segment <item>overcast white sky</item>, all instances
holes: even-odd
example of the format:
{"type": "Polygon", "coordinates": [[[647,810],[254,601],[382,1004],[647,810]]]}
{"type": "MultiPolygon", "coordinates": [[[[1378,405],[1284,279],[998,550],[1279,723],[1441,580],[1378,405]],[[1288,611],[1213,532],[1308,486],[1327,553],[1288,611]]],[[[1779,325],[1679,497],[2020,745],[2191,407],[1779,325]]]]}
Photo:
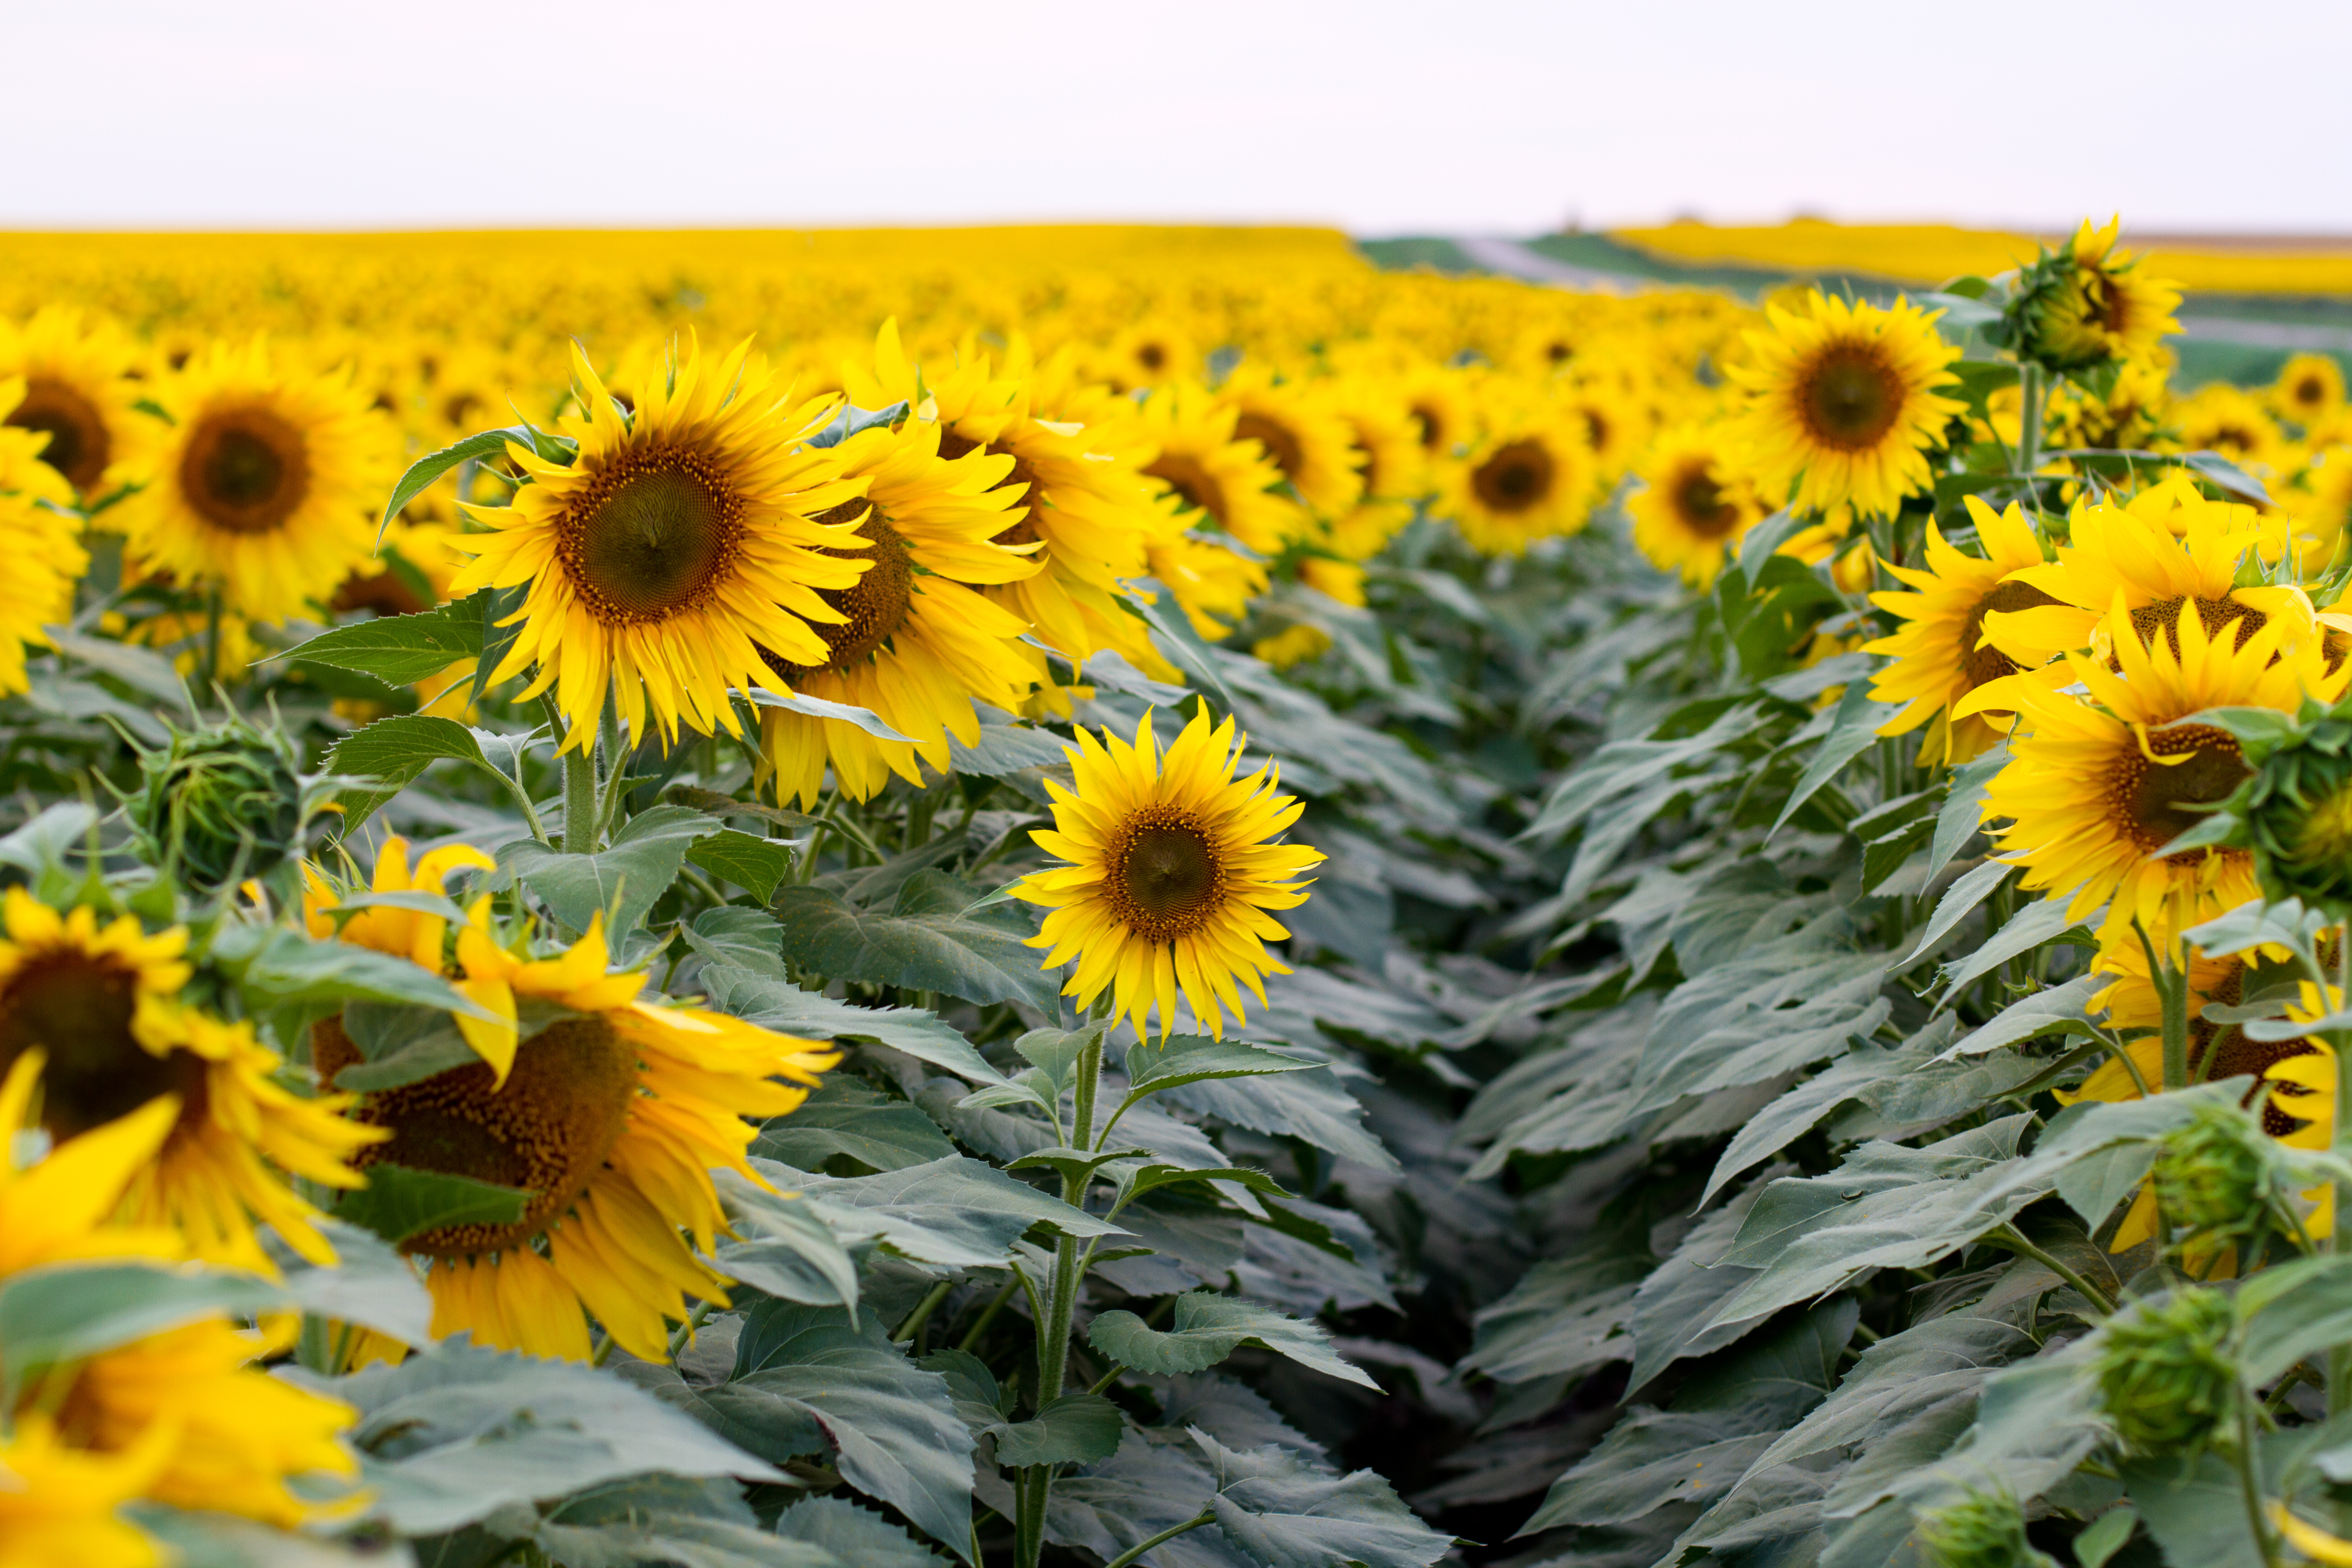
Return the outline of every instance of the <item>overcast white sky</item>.
{"type": "Polygon", "coordinates": [[[2352,55],[2352,5],[2343,0],[2061,0],[1972,5],[1877,0],[0,0],[2,226],[793,226],[1065,219],[1312,221],[1367,233],[1544,231],[1575,216],[1590,228],[1695,213],[1720,222],[1822,216],[2059,226],[2118,209],[2139,229],[2352,230],[2343,68],[2352,55]]]}

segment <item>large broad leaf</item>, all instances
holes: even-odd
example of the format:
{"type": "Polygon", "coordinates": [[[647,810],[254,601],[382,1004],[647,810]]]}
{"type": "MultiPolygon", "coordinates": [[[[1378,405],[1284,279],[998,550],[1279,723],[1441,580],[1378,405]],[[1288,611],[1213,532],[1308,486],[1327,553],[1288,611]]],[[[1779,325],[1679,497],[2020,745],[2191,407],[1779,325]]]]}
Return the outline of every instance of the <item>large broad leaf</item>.
{"type": "Polygon", "coordinates": [[[778,1460],[830,1450],[840,1474],[856,1489],[893,1506],[927,1533],[961,1553],[970,1545],[973,1438],[955,1409],[947,1378],[908,1359],[869,1311],[853,1322],[846,1310],[769,1300],[752,1306],[738,1340],[735,1363],[724,1383],[689,1384],[673,1369],[639,1363],[628,1373],[755,1453],[778,1460]]]}
{"type": "Polygon", "coordinates": [[[165,1549],[164,1560],[174,1568],[383,1568],[386,1555],[375,1542],[328,1539],[282,1531],[255,1521],[224,1513],[193,1511],[159,1503],[133,1501],[121,1510],[122,1516],[165,1549]]]}
{"type": "Polygon", "coordinates": [[[1134,1313],[1118,1310],[1097,1314],[1087,1326],[1088,1342],[1108,1356],[1139,1371],[1160,1374],[1200,1372],[1218,1363],[1244,1343],[1256,1344],[1316,1371],[1378,1391],[1378,1383],[1337,1355],[1319,1324],[1299,1321],[1248,1301],[1205,1292],[1190,1292],[1175,1299],[1171,1331],[1154,1331],[1134,1313]]]}
{"type": "MultiPolygon", "coordinates": [[[[1178,1434],[1146,1434],[1129,1430],[1111,1458],[1057,1479],[1048,1497],[1047,1535],[1058,1544],[1083,1549],[1106,1562],[1155,1536],[1194,1520],[1207,1510],[1219,1484],[1197,1450],[1178,1434]]],[[[1159,1568],[1264,1568],[1260,1562],[1228,1541],[1219,1530],[1197,1527],[1153,1550],[1149,1560],[1159,1568]]]]}
{"type": "Polygon", "coordinates": [[[1559,1478],[1519,1533],[1526,1534],[1563,1524],[1624,1524],[1677,1502],[1709,1501],[1721,1496],[1786,1429],[1827,1397],[1859,1312],[1850,1299],[1824,1304],[1727,1364],[1693,1380],[1665,1409],[1636,1406],[1619,1421],[1598,1448],[1559,1478]]]}
{"type": "Polygon", "coordinates": [[[215,935],[210,958],[241,985],[251,1005],[332,1010],[352,1001],[412,1004],[495,1022],[501,1021],[455,989],[446,978],[406,959],[334,941],[318,942],[280,927],[226,923],[215,935]]]}
{"type": "Polygon", "coordinates": [[[945,1268],[1002,1267],[1012,1245],[1034,1225],[1081,1238],[1125,1232],[970,1157],[953,1154],[922,1164],[852,1179],[815,1176],[755,1158],[754,1166],[781,1190],[796,1191],[817,1208],[845,1242],[871,1240],[912,1261],[945,1268]]]}
{"type": "Polygon", "coordinates": [[[1253,1078],[1246,1081],[1207,1079],[1165,1090],[1168,1099],[1194,1111],[1255,1131],[1294,1137],[1345,1159],[1392,1173],[1401,1170],[1393,1156],[1362,1124],[1362,1108],[1329,1068],[1253,1078]]]}
{"type": "Polygon", "coordinates": [[[996,1423],[987,1430],[993,1439],[997,1463],[1013,1467],[1091,1462],[1109,1458],[1118,1447],[1124,1421],[1118,1405],[1095,1394],[1064,1394],[1050,1401],[1031,1418],[1016,1423],[996,1423]]]}
{"type": "Polygon", "coordinates": [[[317,1266],[301,1258],[273,1232],[262,1232],[262,1243],[280,1272],[287,1293],[306,1311],[369,1328],[413,1347],[431,1343],[432,1302],[412,1264],[376,1234],[325,1217],[316,1224],[336,1253],[332,1266],[317,1266]]]}
{"type": "Polygon", "coordinates": [[[765,902],[776,888],[793,870],[799,842],[769,838],[727,828],[691,845],[687,858],[699,868],[748,890],[754,897],[765,902]]]}
{"type": "Polygon", "coordinates": [[[830,1158],[845,1157],[875,1171],[895,1171],[956,1154],[956,1149],[920,1107],[868,1088],[852,1077],[831,1077],[797,1109],[765,1124],[752,1152],[802,1170],[821,1171],[830,1158]]]}
{"type": "Polygon", "coordinates": [[[1764,1189],[1760,1184],[1743,1193],[1694,1226],[1673,1253],[1641,1281],[1621,1319],[1622,1330],[1633,1342],[1633,1365],[1627,1379],[1626,1396],[1637,1394],[1661,1372],[1680,1359],[1706,1354],[1736,1342],[1758,1324],[1760,1318],[1717,1325],[1711,1322],[1721,1304],[1755,1277],[1753,1270],[1722,1264],[1749,1209],[1764,1189]]]}
{"type": "Polygon", "coordinates": [[[730,1277],[778,1299],[811,1305],[857,1308],[860,1294],[857,1267],[828,1217],[830,1212],[797,1191],[764,1189],[746,1181],[737,1173],[722,1170],[713,1173],[731,1234],[720,1240],[715,1256],[730,1277]]]}
{"type": "Polygon", "coordinates": [[[289,1372],[284,1374],[356,1406],[362,1415],[351,1438],[362,1454],[362,1475],[375,1512],[405,1534],[438,1533],[478,1521],[508,1505],[565,1496],[601,1483],[645,1474],[783,1480],[782,1474],[610,1373],[452,1342],[415,1353],[397,1366],[378,1366],[336,1380],[289,1372]]]}
{"type": "Polygon", "coordinates": [[[345,1194],[336,1206],[337,1216],[350,1225],[361,1227],[394,1245],[425,1232],[447,1226],[470,1225],[506,1226],[519,1222],[533,1194],[458,1174],[416,1170],[387,1163],[368,1166],[366,1185],[345,1194]]]}
{"type": "Polygon", "coordinates": [[[1426,1568],[1450,1552],[1452,1538],[1430,1530],[1402,1501],[1385,1479],[1368,1469],[1339,1476],[1291,1450],[1272,1447],[1245,1450],[1229,1449],[1203,1432],[1192,1433],[1221,1484],[1210,1505],[1217,1525],[1233,1542],[1268,1568],[1426,1568]]]}
{"type": "Polygon", "coordinates": [[[776,1520],[775,1534],[783,1541],[814,1546],[827,1551],[846,1568],[937,1568],[941,1561],[934,1551],[907,1534],[902,1528],[875,1512],[839,1496],[811,1497],[784,1510],[776,1520]]]}
{"type": "Polygon", "coordinates": [[[1821,1296],[1874,1268],[1924,1267],[2012,1217],[2048,1189],[2048,1182],[2008,1168],[2031,1116],[2020,1114],[1985,1124],[1918,1150],[1882,1142],[1864,1144],[1828,1176],[1776,1181],[1760,1195],[1723,1261],[1761,1271],[1719,1309],[1713,1322],[1730,1323],[1821,1296]]]}
{"type": "Polygon", "coordinates": [[[1776,834],[1803,805],[1846,765],[1875,742],[1880,726],[1898,710],[1872,698],[1870,680],[1857,679],[1848,685],[1833,712],[1831,726],[1773,824],[1772,830],[1776,834]]]}
{"type": "MultiPolygon", "coordinates": [[[[596,1486],[541,1511],[505,1508],[478,1527],[481,1535],[509,1543],[529,1543],[551,1563],[602,1568],[635,1564],[699,1568],[856,1568],[871,1559],[764,1530],[734,1481],[654,1476],[596,1486]]],[[[937,1561],[917,1547],[921,1555],[898,1560],[913,1564],[937,1561]]],[[[913,1542],[892,1530],[908,1548],[913,1542]]],[[[836,1500],[836,1506],[863,1512],[836,1500]]]]}
{"type": "Polygon", "coordinates": [[[389,688],[410,685],[435,676],[459,661],[480,657],[482,623],[478,614],[452,615],[453,605],[418,613],[375,617],[332,629],[285,651],[278,658],[369,675],[389,688]]]}
{"type": "Polygon", "coordinates": [[[1025,946],[1025,931],[963,913],[972,900],[955,890],[961,886],[930,873],[919,873],[908,881],[894,910],[887,913],[852,906],[833,891],[811,885],[782,888],[773,905],[783,928],[785,955],[817,974],[919,991],[938,991],[982,1005],[1019,1000],[1050,1016],[1057,1010],[1058,982],[1040,968],[1040,951],[1025,946]]]}
{"type": "Polygon", "coordinates": [[[341,831],[345,837],[439,760],[458,760],[490,768],[475,731],[455,720],[426,714],[402,714],[381,719],[343,738],[329,750],[324,762],[330,773],[374,782],[373,785],[350,788],[342,793],[343,824],[341,831]]]}
{"type": "Polygon", "coordinates": [[[1003,1082],[1003,1075],[978,1053],[959,1031],[929,1011],[913,1008],[872,1008],[814,993],[730,963],[707,965],[700,975],[714,1005],[746,1020],[785,1034],[822,1039],[869,1038],[969,1079],[991,1084],[1003,1082]]]}
{"type": "Polygon", "coordinates": [[[54,1264],[20,1272],[0,1284],[0,1342],[6,1346],[5,1374],[13,1385],[47,1365],[80,1359],[152,1334],[224,1315],[246,1316],[287,1306],[287,1294],[279,1286],[247,1274],[170,1268],[132,1262],[54,1264]]]}
{"type": "Polygon", "coordinates": [[[559,921],[582,931],[601,913],[610,941],[635,929],[676,879],[692,845],[722,830],[719,823],[704,814],[678,805],[657,805],[628,819],[607,848],[593,854],[564,854],[533,839],[504,845],[497,853],[502,877],[492,881],[520,881],[542,899],[559,921]]]}
{"type": "Polygon", "coordinates": [[[1655,1263],[1641,1245],[1613,1234],[1598,1234],[1568,1255],[1536,1265],[1508,1293],[1475,1314],[1475,1340],[1462,1364],[1507,1384],[1541,1378],[1577,1375],[1611,1362],[1630,1360],[1635,1346],[1619,1331],[1638,1289],[1655,1263]]]}

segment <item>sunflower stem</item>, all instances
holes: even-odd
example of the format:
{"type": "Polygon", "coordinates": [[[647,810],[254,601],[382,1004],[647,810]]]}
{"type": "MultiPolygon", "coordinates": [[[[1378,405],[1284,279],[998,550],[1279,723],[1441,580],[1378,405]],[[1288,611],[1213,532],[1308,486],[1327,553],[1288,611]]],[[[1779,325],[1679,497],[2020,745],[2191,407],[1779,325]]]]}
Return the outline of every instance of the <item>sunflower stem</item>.
{"type": "MultiPolygon", "coordinates": [[[[561,752],[564,782],[564,805],[562,849],[564,853],[593,853],[594,845],[598,795],[595,760],[591,746],[583,746],[577,751],[561,752]]],[[[560,748],[567,731],[561,712],[551,695],[545,700],[560,748]]]]}
{"type": "Polygon", "coordinates": [[[1150,1550],[1191,1531],[1214,1521],[1213,1512],[1205,1510],[1192,1519],[1157,1533],[1123,1552],[1105,1564],[1105,1568],[1129,1568],[1150,1550]]]}
{"type": "MultiPolygon", "coordinates": [[[[1083,1270],[1076,1239],[1067,1234],[1056,1237],[1054,1273],[1037,1350],[1038,1381],[1032,1396],[1034,1409],[1040,1410],[1063,1393],[1067,1375],[1070,1334],[1083,1270]]],[[[1076,1064],[1076,1079],[1070,1147],[1091,1152],[1096,1136],[1095,1119],[1107,1024],[1093,1026],[1076,1064]]],[[[1051,1466],[1034,1466],[1025,1469],[1016,1558],[1022,1568],[1035,1568],[1043,1545],[1043,1526],[1052,1476],[1051,1466]]],[[[1083,1210],[1092,1174],[1065,1175],[1062,1194],[1065,1202],[1083,1210]]]]}
{"type": "Polygon", "coordinates": [[[2031,481],[2040,463],[2043,393],[2042,367],[2029,360],[2020,363],[2021,416],[2020,435],[2016,452],[2017,474],[2027,482],[2027,494],[2039,514],[2038,493],[2033,490],[2031,481]]]}
{"type": "Polygon", "coordinates": [[[2116,1305],[2105,1293],[2078,1272],[2051,1253],[2031,1242],[2012,1225],[2004,1224],[1980,1238],[1984,1243],[2011,1251],[2044,1267],[2084,1297],[2103,1318],[2113,1313],[2116,1305]]]}

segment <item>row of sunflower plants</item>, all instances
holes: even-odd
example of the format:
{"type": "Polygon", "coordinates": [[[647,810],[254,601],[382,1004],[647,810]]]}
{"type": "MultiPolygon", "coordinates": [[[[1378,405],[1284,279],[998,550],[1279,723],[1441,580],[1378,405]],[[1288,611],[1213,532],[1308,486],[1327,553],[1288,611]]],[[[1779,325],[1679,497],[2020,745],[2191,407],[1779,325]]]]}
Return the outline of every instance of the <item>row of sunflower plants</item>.
{"type": "MultiPolygon", "coordinates": [[[[1444,1369],[1391,1339],[1336,1341],[1322,1313],[1398,1307],[1391,1245],[1333,1178],[1344,1167],[1393,1191],[1406,1172],[1366,1121],[1352,1023],[1407,1041],[1434,1015],[1391,984],[1329,977],[1285,996],[1279,914],[1379,965],[1386,922],[1307,917],[1318,847],[1287,837],[1310,808],[1279,782],[1286,764],[1312,780],[1317,836],[1381,866],[1381,836],[1458,823],[1457,795],[1414,750],[1139,599],[1129,616],[1197,681],[1192,691],[1109,658],[1065,691],[1069,738],[998,714],[918,770],[913,743],[866,706],[807,694],[806,667],[850,668],[933,597],[936,674],[970,704],[968,623],[992,612],[923,568],[926,548],[983,559],[1019,492],[948,468],[938,426],[908,412],[777,404],[740,353],[721,365],[687,353],[660,390],[539,429],[498,432],[425,459],[392,500],[488,458],[511,487],[454,603],[326,631],[238,695],[249,713],[207,718],[157,655],[58,627],[55,653],[118,726],[44,763],[55,781],[89,757],[119,799],[58,802],[5,840],[7,1163],[0,1306],[8,1472],[29,1482],[0,1563],[318,1561],[834,1565],[1008,1562],[1430,1564],[1451,1549],[1378,1472],[1339,1462],[1340,1440],[1382,1390],[1367,1357],[1437,1385],[1444,1369]],[[304,756],[324,690],[387,691],[456,671],[467,719],[394,712],[304,756]],[[845,731],[903,752],[866,790],[793,793],[769,713],[808,722],[838,774],[860,764],[845,731]],[[780,599],[820,607],[751,628],[745,607],[780,599]],[[1299,1430],[1259,1389],[1286,1387],[1323,1436],[1299,1430]],[[384,826],[464,828],[429,848],[384,826]]],[[[1480,895],[1433,865],[1423,883],[1461,904],[1480,895]]]]}
{"type": "Polygon", "coordinates": [[[1964,279],[1921,303],[1780,311],[1744,370],[1791,504],[1746,534],[1703,598],[1625,608],[1571,658],[1574,679],[1527,689],[1584,730],[1583,757],[1536,795],[1522,842],[1567,859],[1558,891],[1515,918],[1556,963],[1569,1001],[1524,1055],[1479,1088],[1458,1125],[1478,1164],[1570,1233],[1504,1297],[1483,1307],[1463,1367],[1494,1386],[1486,1436],[1453,1457],[1444,1496],[1509,1498],[1537,1468],[1556,1476],[1521,1531],[1542,1563],[2271,1564],[2352,1562],[2352,1272],[2334,1224],[2352,1162],[2337,1114],[2352,853],[2352,622],[2336,613],[2347,564],[2336,537],[2303,533],[2252,478],[2218,454],[2047,447],[2063,401],[2104,399],[2170,326],[2158,289],[2075,247],[1999,279],[1964,279]],[[1776,548],[1826,521],[1877,571],[1808,565],[1776,548]]]}

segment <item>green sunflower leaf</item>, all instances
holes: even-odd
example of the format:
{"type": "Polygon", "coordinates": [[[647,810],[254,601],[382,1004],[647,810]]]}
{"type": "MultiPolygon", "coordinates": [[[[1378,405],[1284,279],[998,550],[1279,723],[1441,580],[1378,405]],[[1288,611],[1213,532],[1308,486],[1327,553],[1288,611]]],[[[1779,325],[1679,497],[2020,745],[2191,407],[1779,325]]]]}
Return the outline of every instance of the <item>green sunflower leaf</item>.
{"type": "Polygon", "coordinates": [[[1255,1343],[1319,1373],[1378,1391],[1379,1386],[1369,1375],[1337,1355],[1320,1324],[1297,1320],[1255,1303],[1197,1290],[1176,1298],[1171,1331],[1153,1331],[1132,1311],[1114,1310],[1098,1314],[1087,1326],[1088,1342],[1101,1352],[1137,1371],[1161,1375],[1202,1371],[1222,1361],[1243,1343],[1255,1343]]]}
{"type": "Polygon", "coordinates": [[[394,1246],[419,1234],[453,1226],[509,1226],[520,1222],[534,1193],[455,1174],[413,1169],[381,1162],[366,1167],[367,1185],[346,1194],[336,1207],[337,1218],[373,1232],[394,1246]]]}
{"type": "Polygon", "coordinates": [[[454,664],[481,656],[483,625],[477,595],[460,604],[412,614],[380,616],[331,629],[273,656],[273,659],[323,666],[371,677],[389,689],[407,686],[437,675],[454,664]]]}

